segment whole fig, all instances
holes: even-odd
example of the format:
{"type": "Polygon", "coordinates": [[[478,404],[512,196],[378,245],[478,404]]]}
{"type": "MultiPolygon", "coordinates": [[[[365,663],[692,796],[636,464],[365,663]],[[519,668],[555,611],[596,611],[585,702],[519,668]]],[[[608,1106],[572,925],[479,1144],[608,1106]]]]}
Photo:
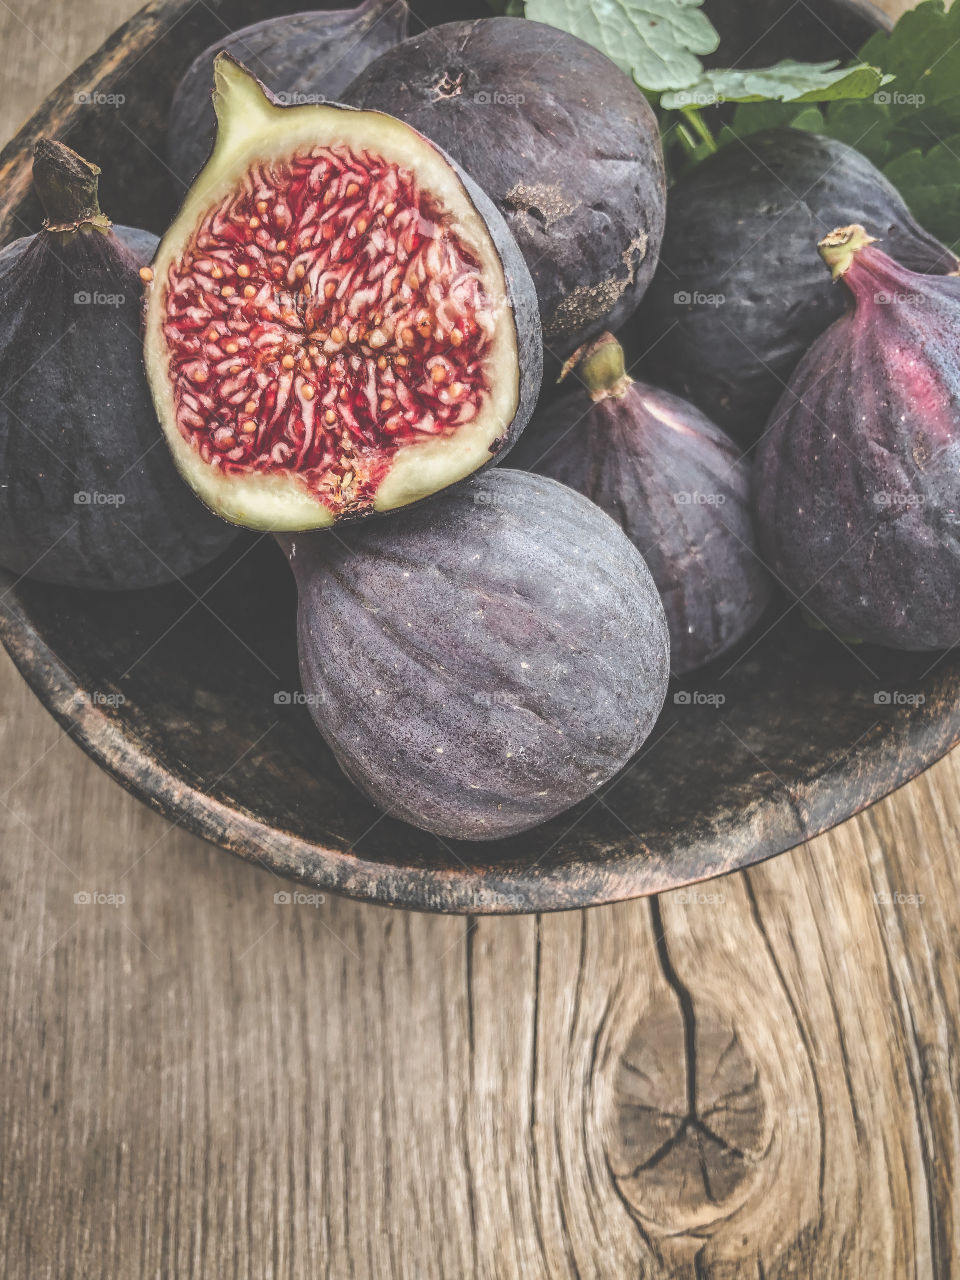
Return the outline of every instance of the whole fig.
{"type": "Polygon", "coordinates": [[[314,719],[347,776],[389,814],[444,837],[484,840],[515,834],[544,821],[591,794],[626,764],[650,733],[665,698],[670,650],[663,611],[655,585],[640,555],[612,521],[584,497],[550,479],[497,467],[402,515],[345,529],[342,534],[315,533],[283,538],[299,588],[298,630],[302,681],[314,719]]]}
{"type": "Polygon", "coordinates": [[[843,299],[832,289],[815,252],[815,242],[842,222],[870,226],[898,260],[919,273],[946,274],[958,270],[958,258],[915,222],[898,191],[860,152],[842,143],[797,129],[777,129],[734,141],[694,168],[670,189],[666,230],[658,271],[636,320],[638,331],[630,343],[650,352],[644,363],[654,378],[690,400],[745,446],[756,442],[790,374],[811,342],[843,313],[843,299]]]}
{"type": "Polygon", "coordinates": [[[665,185],[659,129],[647,99],[635,83],[597,49],[560,29],[526,19],[500,17],[447,23],[397,44],[365,69],[345,93],[344,101],[356,107],[386,111],[413,125],[449,153],[494,201],[512,230],[537,286],[546,349],[562,358],[606,328],[617,328],[635,310],[653,274],[663,231],[665,185]]]}
{"type": "Polygon", "coordinates": [[[772,596],[772,583],[755,550],[752,523],[750,462],[732,440],[689,402],[626,375],[622,348],[609,333],[587,349],[575,370],[584,386],[538,411],[511,459],[585,493],[617,522],[645,558],[663,601],[670,633],[672,671],[686,673],[721,655],[751,630],[772,596]]]}
{"type": "Polygon", "coordinates": [[[916,275],[887,256],[860,225],[838,229],[819,243],[822,256],[850,295],[853,307],[815,342],[798,367],[774,413],[755,459],[758,531],[767,563],[815,618],[838,635],[911,651],[950,648],[960,635],[960,278],[916,275]]]}
{"type": "Polygon", "coordinates": [[[175,580],[208,564],[234,541],[237,532],[205,509],[179,477],[166,450],[145,379],[140,348],[141,276],[158,241],[144,230],[114,226],[98,207],[98,169],[61,143],[41,137],[36,147],[32,179],[48,217],[41,232],[9,244],[0,254],[0,449],[3,475],[0,490],[0,563],[10,570],[59,585],[108,590],[144,588],[175,580]]]}

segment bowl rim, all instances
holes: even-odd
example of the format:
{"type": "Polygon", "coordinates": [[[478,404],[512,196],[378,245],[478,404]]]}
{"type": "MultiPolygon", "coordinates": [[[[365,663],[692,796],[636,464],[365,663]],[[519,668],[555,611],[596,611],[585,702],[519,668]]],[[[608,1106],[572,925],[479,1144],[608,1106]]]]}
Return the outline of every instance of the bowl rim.
{"type": "Polygon", "coordinates": [[[12,575],[0,571],[9,584],[0,596],[0,640],[28,685],[70,738],[131,793],[170,822],[274,874],[320,890],[384,906],[455,915],[523,915],[607,905],[697,884],[755,865],[794,848],[846,821],[924,772],[960,742],[960,704],[949,715],[907,714],[891,726],[879,749],[850,749],[844,763],[857,768],[861,787],[856,805],[849,804],[848,773],[834,767],[817,779],[816,820],[809,822],[788,794],[756,802],[755,839],[749,848],[732,849],[732,835],[751,826],[750,818],[736,826],[731,821],[686,847],[697,850],[698,874],[671,875],[662,867],[654,873],[642,849],[624,852],[603,864],[577,857],[558,866],[507,864],[500,867],[457,865],[441,868],[384,863],[367,859],[347,848],[316,843],[267,823],[188,784],[133,739],[97,704],[33,627],[18,600],[12,575]],[[910,750],[892,749],[909,743],[910,750]]]}

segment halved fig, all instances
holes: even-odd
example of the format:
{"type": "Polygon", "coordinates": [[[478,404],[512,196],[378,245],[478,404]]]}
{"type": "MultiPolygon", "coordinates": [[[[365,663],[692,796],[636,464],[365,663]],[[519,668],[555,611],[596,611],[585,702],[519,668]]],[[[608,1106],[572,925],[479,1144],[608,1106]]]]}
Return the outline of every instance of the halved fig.
{"type": "Polygon", "coordinates": [[[506,452],[533,412],[542,372],[540,328],[533,282],[505,222],[489,200],[438,148],[410,127],[387,115],[331,105],[280,106],[251,74],[223,53],[216,59],[214,103],[219,125],[215,147],[157,252],[146,307],[145,361],[156,407],[178,468],[203,500],[226,519],[255,529],[300,530],[403,507],[461,480],[506,452]]]}

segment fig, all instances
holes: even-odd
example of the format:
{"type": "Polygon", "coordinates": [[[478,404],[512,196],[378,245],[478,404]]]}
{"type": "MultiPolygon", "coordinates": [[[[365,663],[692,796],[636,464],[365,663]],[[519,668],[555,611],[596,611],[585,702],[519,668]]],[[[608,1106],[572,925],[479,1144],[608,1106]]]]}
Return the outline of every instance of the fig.
{"type": "Polygon", "coordinates": [[[504,455],[532,414],[542,375],[542,347],[534,284],[506,224],[484,193],[426,138],[389,115],[330,105],[282,106],[239,63],[220,53],[215,66],[218,130],[215,149],[158,249],[146,303],[145,359],[156,408],[178,467],[204,501],[231,522],[274,531],[316,528],[405,506],[443,489],[504,455]]]}
{"type": "Polygon", "coordinates": [[[364,109],[382,109],[402,118],[443,147],[493,199],[509,223],[537,285],[546,347],[562,358],[591,337],[622,324],[638,304],[653,274],[663,230],[666,189],[657,121],[642,91],[602,53],[570,34],[530,20],[504,17],[445,24],[398,44],[367,67],[347,91],[344,100],[364,109]]]}
{"type": "Polygon", "coordinates": [[[142,267],[158,242],[147,231],[111,225],[98,204],[98,169],[59,142],[41,138],[36,145],[32,180],[47,216],[42,231],[11,243],[0,252],[0,434],[4,479],[0,491],[0,563],[13,572],[60,585],[109,590],[150,587],[176,579],[208,564],[234,540],[236,531],[206,511],[179,478],[165,448],[144,376],[139,338],[142,267]]]}
{"type": "Polygon", "coordinates": [[[744,445],[755,443],[797,362],[813,340],[844,312],[843,298],[832,288],[813,247],[818,239],[842,223],[860,222],[882,236],[892,255],[915,271],[933,274],[953,273],[960,265],[954,255],[916,223],[897,191],[862,154],[842,143],[797,129],[776,129],[734,141],[691,170],[670,189],[667,227],[659,268],[638,320],[642,348],[650,351],[643,364],[655,379],[693,402],[744,445]]]}
{"type": "Polygon", "coordinates": [[[801,6],[789,0],[752,0],[748,6],[740,0],[704,0],[702,9],[720,36],[717,50],[703,58],[705,65],[711,67],[766,68],[785,58],[805,62],[816,62],[831,58],[850,60],[878,30],[891,28],[892,20],[870,0],[805,0],[801,6]]]}
{"type": "Polygon", "coordinates": [[[673,674],[688,673],[727,651],[755,625],[772,596],[772,582],[756,551],[752,524],[750,463],[731,439],[687,401],[626,375],[622,347],[607,333],[583,352],[575,371],[583,386],[537,411],[512,461],[583,492],[617,522],[644,557],[663,601],[670,635],[673,674]]]}
{"type": "Polygon", "coordinates": [[[507,836],[537,825],[589,795],[624,766],[648,736],[665,699],[670,649],[662,605],[642,557],[612,521],[584,497],[550,479],[498,467],[401,516],[348,528],[339,538],[316,534],[283,538],[299,590],[298,632],[302,681],[313,718],[347,776],[386,813],[440,836],[477,841],[507,836]]]}
{"type": "Polygon", "coordinates": [[[816,620],[839,636],[912,651],[951,648],[960,635],[960,279],[912,273],[883,252],[860,225],[832,232],[820,244],[821,255],[852,300],[852,308],[815,342],[799,364],[758,449],[756,467],[758,534],[767,563],[816,620]]]}
{"type": "Polygon", "coordinates": [[[213,62],[218,51],[226,51],[257,75],[281,100],[290,103],[336,101],[365,65],[408,35],[409,12],[405,0],[365,0],[354,9],[306,12],[269,18],[232,32],[196,56],[175,91],[169,117],[168,144],[170,167],[184,188],[192,182],[212,149],[216,124],[211,98],[213,87],[213,62]]]}

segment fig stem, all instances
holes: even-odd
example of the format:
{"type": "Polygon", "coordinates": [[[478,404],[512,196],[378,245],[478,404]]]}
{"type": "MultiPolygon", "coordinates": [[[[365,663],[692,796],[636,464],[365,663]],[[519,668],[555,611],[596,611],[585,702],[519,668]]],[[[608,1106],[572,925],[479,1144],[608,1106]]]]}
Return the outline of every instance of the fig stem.
{"type": "Polygon", "coordinates": [[[857,253],[868,245],[874,243],[876,238],[869,235],[861,224],[855,224],[836,229],[818,243],[818,248],[824,262],[831,269],[832,277],[835,281],[845,274],[852,264],[857,253]]]}
{"type": "Polygon", "coordinates": [[[43,206],[46,217],[44,225],[47,230],[57,232],[73,232],[86,224],[105,230],[109,229],[111,223],[100,210],[98,192],[99,166],[87,161],[61,142],[42,137],[36,142],[32,172],[34,187],[43,206]]]}
{"type": "Polygon", "coordinates": [[[620,344],[612,334],[606,332],[594,341],[579,348],[570,358],[564,368],[561,379],[575,366],[578,376],[584,383],[593,401],[598,402],[610,398],[622,398],[634,382],[626,372],[624,354],[620,344]]]}

